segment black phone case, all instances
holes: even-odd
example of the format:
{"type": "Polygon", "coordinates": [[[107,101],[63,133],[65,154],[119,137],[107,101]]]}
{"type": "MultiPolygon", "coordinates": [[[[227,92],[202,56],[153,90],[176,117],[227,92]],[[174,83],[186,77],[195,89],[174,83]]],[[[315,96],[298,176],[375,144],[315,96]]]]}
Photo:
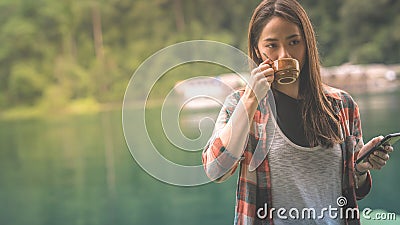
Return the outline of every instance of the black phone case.
{"type": "Polygon", "coordinates": [[[393,133],[395,134],[390,134],[386,136],[377,144],[366,153],[359,158],[357,159],[355,163],[357,164],[361,162],[376,150],[380,151],[384,151],[383,148],[383,146],[390,145],[392,145],[400,139],[397,137],[400,137],[400,133],[393,133]],[[392,138],[394,141],[395,142],[391,142],[392,138]]]}

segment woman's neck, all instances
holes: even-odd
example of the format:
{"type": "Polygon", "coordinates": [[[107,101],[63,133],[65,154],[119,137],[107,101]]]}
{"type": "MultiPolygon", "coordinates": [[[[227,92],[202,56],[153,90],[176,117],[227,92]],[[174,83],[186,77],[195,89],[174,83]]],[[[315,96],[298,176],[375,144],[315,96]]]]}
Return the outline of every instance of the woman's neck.
{"type": "Polygon", "coordinates": [[[291,84],[279,84],[275,82],[272,84],[273,88],[274,88],[279,91],[295,99],[299,99],[299,80],[295,80],[297,81],[291,84]]]}

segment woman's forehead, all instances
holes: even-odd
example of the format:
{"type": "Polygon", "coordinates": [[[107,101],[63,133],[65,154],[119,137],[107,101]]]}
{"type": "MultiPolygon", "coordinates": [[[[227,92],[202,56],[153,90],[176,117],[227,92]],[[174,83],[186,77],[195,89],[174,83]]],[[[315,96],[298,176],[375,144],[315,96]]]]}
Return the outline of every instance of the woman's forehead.
{"type": "Polygon", "coordinates": [[[289,21],[283,18],[279,17],[272,17],[272,19],[266,23],[266,24],[263,29],[260,37],[261,40],[270,39],[283,39],[292,38],[292,37],[301,35],[300,29],[299,28],[296,24],[289,21]]]}

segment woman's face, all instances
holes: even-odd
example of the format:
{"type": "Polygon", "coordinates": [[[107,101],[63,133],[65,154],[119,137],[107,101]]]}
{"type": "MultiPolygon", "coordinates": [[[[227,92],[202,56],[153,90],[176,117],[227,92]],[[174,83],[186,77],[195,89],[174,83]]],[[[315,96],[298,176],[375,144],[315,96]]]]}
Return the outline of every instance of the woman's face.
{"type": "Polygon", "coordinates": [[[305,40],[303,36],[301,31],[297,25],[286,20],[280,17],[272,17],[272,19],[267,23],[263,29],[258,42],[258,49],[262,59],[265,62],[266,58],[263,53],[264,53],[273,61],[278,59],[285,58],[293,58],[299,60],[300,70],[303,66],[305,61],[306,53],[306,47],[305,40]]]}

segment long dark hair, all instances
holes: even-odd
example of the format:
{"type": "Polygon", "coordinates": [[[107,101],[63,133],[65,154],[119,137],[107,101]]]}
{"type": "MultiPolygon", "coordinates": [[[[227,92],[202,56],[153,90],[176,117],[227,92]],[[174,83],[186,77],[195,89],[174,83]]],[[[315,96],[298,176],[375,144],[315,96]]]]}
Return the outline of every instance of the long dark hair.
{"type": "Polygon", "coordinates": [[[248,39],[248,52],[249,56],[258,66],[263,60],[257,56],[258,43],[261,33],[266,24],[275,16],[283,18],[295,24],[299,27],[306,42],[306,59],[303,67],[300,73],[299,80],[299,97],[305,100],[302,106],[302,114],[304,125],[304,131],[309,143],[313,146],[320,145],[330,147],[337,143],[341,142],[339,131],[339,121],[336,117],[324,92],[320,71],[320,62],[315,35],[311,22],[302,6],[295,0],[263,0],[255,10],[249,24],[248,39]]]}

